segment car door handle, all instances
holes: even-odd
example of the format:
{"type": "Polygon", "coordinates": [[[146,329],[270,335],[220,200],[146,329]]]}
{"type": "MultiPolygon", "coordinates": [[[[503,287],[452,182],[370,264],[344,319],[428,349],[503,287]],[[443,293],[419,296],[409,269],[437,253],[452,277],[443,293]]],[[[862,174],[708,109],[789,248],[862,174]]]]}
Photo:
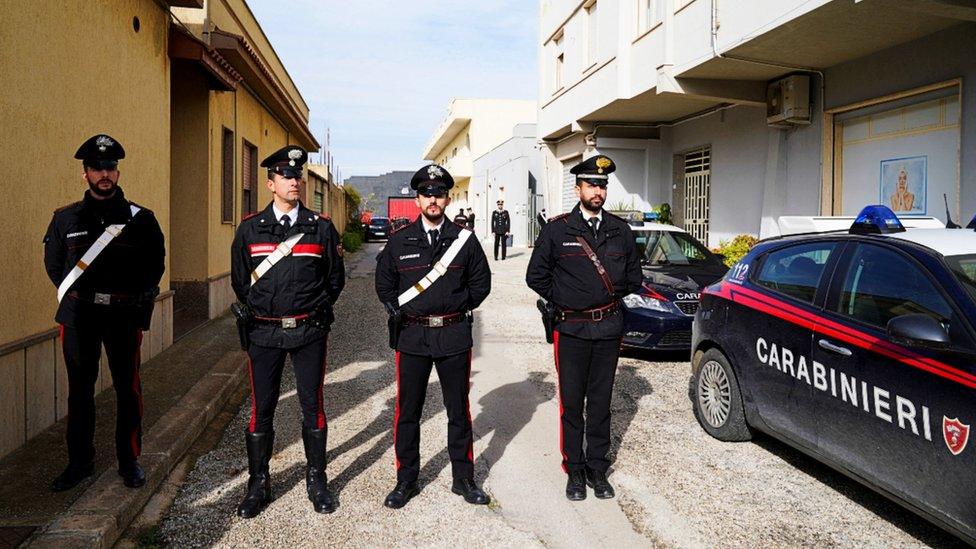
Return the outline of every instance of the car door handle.
{"type": "Polygon", "coordinates": [[[824,350],[838,354],[847,357],[851,356],[852,352],[848,349],[844,347],[838,346],[833,344],[829,341],[825,339],[820,339],[817,344],[824,350]]]}

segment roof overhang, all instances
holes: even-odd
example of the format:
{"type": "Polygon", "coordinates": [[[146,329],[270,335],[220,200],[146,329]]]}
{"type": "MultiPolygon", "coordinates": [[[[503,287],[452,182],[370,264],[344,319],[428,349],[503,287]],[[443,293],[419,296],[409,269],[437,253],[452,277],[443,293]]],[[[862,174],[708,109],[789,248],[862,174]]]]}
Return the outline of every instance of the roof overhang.
{"type": "Polygon", "coordinates": [[[215,29],[210,34],[211,46],[223,57],[243,76],[243,81],[252,92],[285,124],[289,131],[299,136],[301,144],[310,150],[316,150],[321,147],[308,128],[308,124],[281,85],[276,80],[273,74],[261,60],[257,53],[242,36],[215,29]]]}
{"type": "Polygon", "coordinates": [[[204,8],[204,0],[165,0],[165,4],[171,7],[200,8],[204,8]]]}
{"type": "Polygon", "coordinates": [[[178,59],[192,62],[208,76],[208,88],[217,91],[235,91],[243,77],[215,50],[202,41],[191,35],[177,25],[171,24],[169,29],[168,54],[171,59],[178,59]]]}
{"type": "Polygon", "coordinates": [[[450,143],[470,124],[472,118],[452,116],[439,128],[432,141],[424,151],[423,158],[432,161],[436,160],[437,153],[444,149],[450,143]]]}

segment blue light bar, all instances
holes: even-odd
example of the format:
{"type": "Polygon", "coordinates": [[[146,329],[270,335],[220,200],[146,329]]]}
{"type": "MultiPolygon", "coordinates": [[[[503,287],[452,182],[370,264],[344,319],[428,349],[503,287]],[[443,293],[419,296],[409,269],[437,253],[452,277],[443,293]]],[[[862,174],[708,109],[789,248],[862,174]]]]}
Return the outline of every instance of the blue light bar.
{"type": "Polygon", "coordinates": [[[884,205],[870,205],[861,210],[850,229],[850,234],[884,234],[900,232],[904,232],[905,229],[893,211],[884,205]]]}
{"type": "Polygon", "coordinates": [[[646,221],[655,221],[659,219],[660,215],[656,212],[644,212],[643,220],[646,221]]]}

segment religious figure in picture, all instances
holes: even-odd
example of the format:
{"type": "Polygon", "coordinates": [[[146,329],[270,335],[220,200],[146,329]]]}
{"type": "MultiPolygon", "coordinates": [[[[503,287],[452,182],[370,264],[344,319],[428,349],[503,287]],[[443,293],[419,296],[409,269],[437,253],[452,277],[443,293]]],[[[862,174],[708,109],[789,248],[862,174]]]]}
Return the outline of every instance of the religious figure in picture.
{"type": "Polygon", "coordinates": [[[914,209],[915,196],[908,189],[908,173],[903,166],[898,172],[897,186],[895,192],[891,195],[890,204],[892,210],[897,212],[900,211],[910,211],[914,209]]]}

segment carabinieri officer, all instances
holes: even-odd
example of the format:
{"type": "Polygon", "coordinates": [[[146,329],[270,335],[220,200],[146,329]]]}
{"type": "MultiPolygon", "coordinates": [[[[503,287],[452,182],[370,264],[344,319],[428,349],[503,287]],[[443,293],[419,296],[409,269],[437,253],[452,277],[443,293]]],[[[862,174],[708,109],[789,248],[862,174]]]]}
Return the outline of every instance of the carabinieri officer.
{"type": "Polygon", "coordinates": [[[378,257],[375,276],[377,296],[391,314],[391,345],[396,351],[397,398],[393,432],[398,482],[383,504],[391,508],[401,508],[418,492],[420,420],[431,370],[436,366],[448,419],[448,449],[452,464],[453,482],[452,491],[473,504],[488,504],[488,496],[474,483],[472,430],[469,402],[473,311],[490,293],[491,275],[483,249],[471,231],[446,219],[444,213],[450,202],[448,191],[455,184],[451,175],[440,166],[433,164],[417,170],[411,181],[421,213],[417,220],[392,234],[378,257]]]}
{"type": "Polygon", "coordinates": [[[269,465],[274,443],[273,421],[286,354],[292,357],[302,415],[302,437],[307,461],[306,472],[307,495],[317,513],[332,513],[337,505],[327,486],[326,466],[327,424],[323,406],[323,383],[326,370],[327,338],[334,315],[333,308],[344,286],[345,278],[340,236],[329,217],[309,210],[298,199],[307,152],[296,146],[286,146],[263,160],[261,167],[267,168],[267,188],[271,191],[273,200],[265,209],[242,220],[232,245],[232,285],[240,304],[234,310],[243,326],[242,345],[247,345],[252,393],[251,417],[245,432],[249,475],[247,494],[236,510],[240,517],[256,517],[271,500],[269,465]]]}
{"type": "Polygon", "coordinates": [[[585,499],[587,482],[593,487],[596,497],[603,499],[614,497],[614,491],[607,479],[610,443],[610,405],[623,328],[620,300],[625,296],[640,289],[642,278],[639,256],[631,229],[624,220],[603,210],[607,192],[608,175],[614,171],[615,165],[609,157],[599,155],[579,163],[570,171],[577,176],[575,189],[579,202],[570,213],[555,217],[542,227],[527,269],[526,280],[529,287],[556,306],[558,312],[554,338],[554,355],[559,385],[562,466],[568,477],[566,496],[573,501],[585,499]],[[586,440],[585,456],[583,448],[584,432],[586,440]]]}
{"type": "Polygon", "coordinates": [[[140,377],[140,349],[143,331],[148,330],[160,279],[164,271],[164,238],[153,212],[128,200],[119,186],[119,160],[126,156],[122,145],[108,135],[98,134],[84,142],[74,156],[83,163],[83,176],[89,187],[82,200],[56,210],[44,238],[46,271],[58,290],[59,305],[55,319],[61,326],[61,339],[69,387],[67,430],[68,466],[51,484],[52,491],[68,490],[93,473],[95,415],[94,386],[98,376],[101,349],[104,344],[117,401],[115,441],[119,473],[126,487],[136,488],[145,484],[145,474],[137,460],[141,451],[143,401],[140,377]]]}

